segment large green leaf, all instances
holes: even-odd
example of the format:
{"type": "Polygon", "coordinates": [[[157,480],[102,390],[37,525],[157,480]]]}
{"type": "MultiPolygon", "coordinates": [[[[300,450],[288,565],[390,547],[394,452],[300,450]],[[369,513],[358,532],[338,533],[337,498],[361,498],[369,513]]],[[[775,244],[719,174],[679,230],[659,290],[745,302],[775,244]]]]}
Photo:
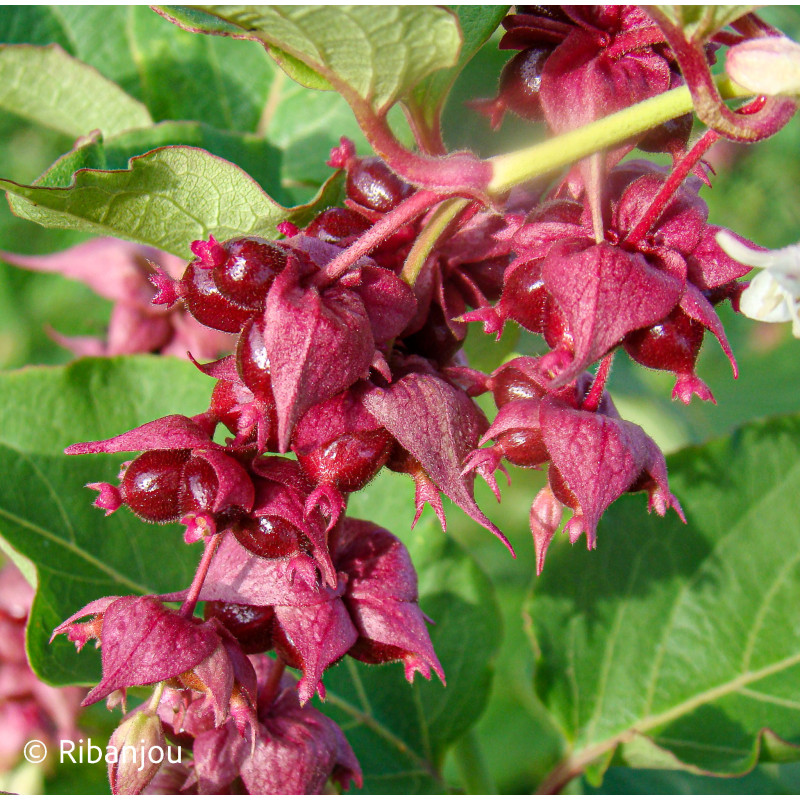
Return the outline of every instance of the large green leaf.
{"type": "Polygon", "coordinates": [[[8,7],[0,17],[0,42],[57,43],[82,62],[92,66],[147,106],[155,120],[200,120],[218,128],[247,131],[256,131],[275,69],[258,44],[234,42],[216,37],[196,37],[170,25],[145,6],[74,6],[8,7]]]}
{"type": "Polygon", "coordinates": [[[413,486],[406,476],[384,472],[365,490],[352,497],[347,514],[376,521],[399,536],[407,544],[420,579],[420,608],[436,622],[430,629],[432,642],[445,670],[447,686],[443,687],[435,676],[429,683],[418,676],[411,686],[404,681],[400,664],[373,667],[346,660],[326,674],[325,683],[329,695],[323,709],[341,724],[362,765],[365,793],[422,793],[446,791],[440,774],[445,751],[475,723],[483,711],[490,690],[494,661],[501,639],[501,618],[491,583],[474,561],[431,519],[424,520],[410,533],[405,533],[413,515],[413,486]]]}
{"type": "Polygon", "coordinates": [[[0,187],[18,199],[13,204],[14,213],[47,227],[65,228],[100,235],[110,235],[150,245],[186,258],[190,257],[189,245],[192,241],[213,235],[221,241],[241,234],[275,238],[276,224],[289,216],[289,212],[269,197],[253,179],[239,167],[202,149],[184,146],[164,147],[131,159],[129,169],[109,170],[96,168],[104,157],[96,139],[82,144],[64,158],[67,162],[53,168],[61,180],[60,185],[30,186],[0,179],[0,187]],[[71,182],[66,184],[65,173],[72,171],[71,182]]]}
{"type": "Polygon", "coordinates": [[[229,161],[240,167],[251,177],[275,200],[283,201],[283,188],[281,182],[281,168],[283,155],[280,149],[256,134],[219,130],[203,123],[190,121],[177,122],[164,122],[154,126],[129,132],[104,140],[105,169],[125,169],[130,158],[164,146],[184,145],[200,148],[229,161]]]}
{"type": "Polygon", "coordinates": [[[11,112],[71,136],[85,135],[98,128],[108,136],[133,128],[149,125],[152,121],[146,107],[91,67],[72,57],[58,46],[39,47],[22,45],[0,46],[0,109],[11,112]]]}
{"type": "Polygon", "coordinates": [[[113,359],[85,359],[67,367],[29,369],[0,376],[2,390],[0,462],[4,478],[0,485],[0,535],[13,549],[35,565],[38,589],[28,628],[29,657],[34,668],[44,679],[57,684],[90,683],[98,679],[99,659],[88,650],[79,655],[63,637],[48,645],[51,629],[90,600],[107,595],[173,591],[189,585],[199,552],[183,544],[179,526],[162,527],[145,524],[124,509],[107,518],[92,505],[92,494],[82,488],[86,483],[114,479],[123,456],[74,457],[63,456],[63,448],[72,442],[114,435],[168,413],[197,414],[206,407],[212,383],[190,364],[168,357],[130,357],[113,359]]]}
{"type": "Polygon", "coordinates": [[[207,407],[213,383],[190,363],[173,357],[141,355],[120,357],[79,359],[64,367],[32,367],[0,374],[0,443],[30,454],[61,455],[66,447],[75,442],[107,438],[156,418],[174,413],[197,414],[207,407]]]}
{"type": "Polygon", "coordinates": [[[453,15],[445,9],[429,6],[386,6],[379,9],[373,6],[162,6],[158,11],[188,30],[249,38],[263,42],[291,77],[312,88],[334,88],[353,105],[367,104],[375,113],[384,113],[398,100],[408,95],[420,81],[436,70],[455,66],[461,44],[458,26],[453,15]]]}
{"type": "Polygon", "coordinates": [[[539,655],[536,689],[570,741],[570,753],[551,775],[544,788],[553,789],[594,763],[597,778],[616,750],[626,764],[641,767],[690,768],[724,775],[749,771],[760,758],[798,758],[798,751],[780,741],[800,746],[800,562],[796,505],[800,492],[800,418],[789,417],[747,426],[729,438],[680,452],[670,460],[670,482],[686,513],[686,527],[672,515],[664,519],[644,515],[641,497],[625,497],[613,505],[601,523],[596,552],[560,547],[549,558],[542,578],[536,582],[530,609],[539,655]]]}

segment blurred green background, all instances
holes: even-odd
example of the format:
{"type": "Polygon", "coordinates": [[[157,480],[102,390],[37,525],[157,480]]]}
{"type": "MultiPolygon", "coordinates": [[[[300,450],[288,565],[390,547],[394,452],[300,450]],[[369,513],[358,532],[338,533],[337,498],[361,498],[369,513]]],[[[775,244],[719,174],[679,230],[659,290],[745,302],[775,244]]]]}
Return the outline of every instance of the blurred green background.
{"type": "MultiPolygon", "coordinates": [[[[512,469],[512,483],[500,508],[482,486],[477,498],[512,541],[519,555],[515,562],[498,542],[450,505],[446,509],[454,534],[467,546],[494,581],[505,616],[505,638],[490,706],[478,726],[478,736],[498,792],[531,793],[565,746],[532,692],[532,656],[522,609],[534,572],[528,520],[529,503],[544,481],[541,474],[512,469]]],[[[717,406],[694,400],[688,408],[671,401],[672,376],[640,368],[621,356],[616,361],[610,387],[622,415],[642,425],[667,452],[717,436],[750,419],[800,409],[800,344],[792,339],[788,325],[770,326],[743,320],[725,308],[721,313],[740,367],[740,378],[734,382],[727,360],[714,340],[706,341],[697,370],[716,395],[717,406]]],[[[702,191],[710,209],[710,219],[772,249],[800,240],[800,119],[795,119],[771,140],[751,146],[720,143],[709,157],[717,172],[712,189],[702,191]]],[[[46,325],[68,335],[103,335],[111,306],[82,285],[54,275],[33,274],[10,266],[0,259],[0,369],[15,369],[30,364],[61,364],[71,357],[47,336],[46,325]]],[[[497,49],[497,37],[483,48],[458,80],[444,115],[446,141],[452,148],[469,147],[486,156],[525,144],[541,136],[541,131],[510,118],[498,134],[492,134],[485,119],[464,107],[464,100],[495,95],[498,74],[508,56],[497,49]]],[[[298,88],[292,103],[319,123],[307,137],[288,139],[277,132],[265,132],[275,146],[286,147],[283,189],[289,198],[304,199],[326,174],[325,155],[341,134],[357,137],[354,121],[344,103],[298,88]]],[[[637,793],[800,793],[800,765],[768,765],[738,779],[703,778],[682,773],[610,769],[599,791],[578,779],[568,788],[574,792],[637,793]]],[[[0,176],[29,184],[73,144],[69,138],[4,112],[0,117],[0,176]]],[[[29,254],[55,252],[86,238],[71,232],[47,230],[13,216],[5,203],[0,204],[0,250],[29,254]]],[[[48,776],[47,792],[106,792],[104,770],[96,769],[89,784],[89,770],[48,776]]],[[[216,41],[214,45],[222,61],[246,48],[261,81],[274,78],[275,68],[249,42],[216,41]]],[[[166,39],[176,42],[174,63],[164,62],[162,80],[181,86],[181,45],[191,36],[158,19],[166,39]]],[[[473,329],[467,347],[476,367],[491,369],[499,351],[489,339],[473,329]]],[[[800,35],[800,7],[763,8],[762,16],[797,39],[800,35]]],[[[533,355],[542,346],[536,336],[503,337],[507,351],[533,355]]],[[[89,711],[85,725],[99,737],[115,723],[102,708],[89,711]]],[[[5,41],[25,41],[23,34],[7,25],[5,41]]],[[[460,782],[455,765],[448,762],[448,776],[455,785],[460,782]]],[[[14,7],[4,7],[0,15],[10,19],[14,7]]],[[[160,118],[170,118],[167,107],[160,118]]]]}

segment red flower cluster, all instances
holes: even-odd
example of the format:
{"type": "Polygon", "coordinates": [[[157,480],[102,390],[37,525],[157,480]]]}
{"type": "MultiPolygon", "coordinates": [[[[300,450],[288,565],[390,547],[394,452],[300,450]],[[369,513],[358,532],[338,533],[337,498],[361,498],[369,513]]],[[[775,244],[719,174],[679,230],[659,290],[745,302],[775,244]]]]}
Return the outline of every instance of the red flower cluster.
{"type": "MultiPolygon", "coordinates": [[[[215,381],[208,410],[194,417],[169,415],[107,440],[72,445],[71,454],[140,452],[122,468],[118,485],[98,482],[96,504],[110,513],[124,505],[145,521],[184,523],[186,543],[204,540],[205,551],[190,589],[161,597],[106,597],[88,605],[56,629],[81,646],[92,637],[102,646],[103,678],[86,700],[119,699],[130,686],[159,684],[150,702],[127,717],[117,734],[121,741],[141,729],[156,741],[167,735],[192,747],[192,760],[139,777],[115,772],[114,791],[224,792],[322,791],[327,780],[360,781],[358,764],[338,727],[306,704],[316,694],[324,698],[324,670],[347,656],[367,663],[402,662],[409,682],[416,672],[445,679],[418,602],[416,574],[405,546],[391,532],[346,515],[349,495],[362,490],[383,467],[413,477],[417,519],[428,502],[445,526],[441,493],[511,547],[474,500],[474,472],[499,493],[494,475],[504,461],[532,469],[548,464],[547,485],[533,501],[530,518],[539,571],[566,506],[574,512],[564,528],[573,543],[585,532],[589,549],[595,547],[597,526],[606,508],[623,493],[646,491],[650,511],[683,513],[669,489],[664,455],[643,429],[621,418],[604,388],[613,355],[620,347],[643,366],[675,373],[674,398],[714,400],[694,368],[706,329],[715,336],[737,370],[715,306],[728,298],[736,306],[747,268],[725,254],[700,197],[702,149],[684,153],[692,121],[680,120],[650,134],[642,146],[671,153],[677,162],[672,172],[640,160],[619,164],[631,141],[541,195],[518,190],[491,207],[470,198],[433,243],[425,239],[447,194],[417,189],[378,158],[359,158],[346,138],[332,151],[329,166],[345,171],[346,207],[325,209],[303,230],[283,222],[277,241],[248,238],[195,241],[194,259],[178,278],[157,271],[155,303],[186,313],[202,326],[237,337],[234,353],[198,367],[215,381]],[[462,350],[469,321],[498,336],[509,319],[544,338],[551,351],[539,357],[518,357],[485,375],[469,368],[462,350]],[[491,425],[473,398],[490,390],[499,412],[491,425]],[[302,673],[297,685],[282,673],[286,665],[302,673]],[[193,615],[198,601],[206,602],[204,620],[193,615]],[[221,445],[218,426],[232,434],[221,445]],[[600,360],[595,376],[585,371],[600,360]]],[[[506,21],[502,47],[520,50],[503,73],[499,98],[482,106],[497,124],[507,108],[562,132],[669,89],[683,79],[660,27],[637,6],[591,7],[522,7],[506,21]]]]}

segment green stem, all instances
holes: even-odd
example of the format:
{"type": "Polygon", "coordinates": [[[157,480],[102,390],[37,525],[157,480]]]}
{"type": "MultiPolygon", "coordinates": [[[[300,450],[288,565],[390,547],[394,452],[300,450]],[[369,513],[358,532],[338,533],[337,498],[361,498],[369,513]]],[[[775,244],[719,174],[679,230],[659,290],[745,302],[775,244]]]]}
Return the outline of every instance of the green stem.
{"type": "MultiPolygon", "coordinates": [[[[492,158],[493,174],[488,186],[489,194],[501,195],[515,186],[538,176],[568,165],[596,152],[620,143],[667,121],[692,111],[692,99],[688,88],[684,86],[666,92],[584,126],[534,146],[492,158]]],[[[718,89],[724,99],[752,96],[752,92],[740,87],[724,75],[717,80],[718,89]]]]}
{"type": "Polygon", "coordinates": [[[451,198],[441,204],[431,216],[425,227],[416,240],[407,257],[401,272],[400,277],[410,285],[413,286],[427,258],[444,232],[461,211],[469,205],[470,201],[459,198],[451,198]]]}
{"type": "Polygon", "coordinates": [[[497,793],[497,789],[491,776],[483,753],[473,728],[454,745],[453,752],[456,764],[463,783],[463,789],[466,794],[473,794],[492,795],[497,793]]]}

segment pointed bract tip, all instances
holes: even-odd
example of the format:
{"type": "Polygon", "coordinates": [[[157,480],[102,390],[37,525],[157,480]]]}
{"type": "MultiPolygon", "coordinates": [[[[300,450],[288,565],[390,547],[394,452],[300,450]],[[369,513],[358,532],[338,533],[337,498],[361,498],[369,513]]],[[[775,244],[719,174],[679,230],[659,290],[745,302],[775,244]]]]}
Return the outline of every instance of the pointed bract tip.
{"type": "Polygon", "coordinates": [[[710,389],[703,381],[693,374],[678,375],[672,393],[673,400],[678,400],[687,405],[690,404],[693,395],[697,395],[701,400],[710,402],[716,405],[716,401],[710,389]]]}
{"type": "Polygon", "coordinates": [[[276,228],[278,232],[287,238],[291,238],[297,235],[301,230],[293,223],[288,220],[285,220],[277,224],[276,228]]]}
{"type": "Polygon", "coordinates": [[[93,506],[105,510],[105,517],[118,510],[123,503],[121,494],[118,488],[108,483],[97,483],[87,484],[86,487],[99,493],[93,502],[93,506]]]}
{"type": "Polygon", "coordinates": [[[196,240],[190,246],[191,251],[200,261],[199,265],[201,268],[210,269],[216,266],[221,266],[227,260],[227,252],[223,245],[216,241],[213,235],[209,235],[208,241],[196,240]]]}
{"type": "Polygon", "coordinates": [[[353,142],[344,136],[340,138],[340,146],[332,148],[329,159],[326,163],[327,166],[337,169],[342,169],[346,168],[348,163],[355,157],[356,153],[355,146],[353,142]]]}
{"type": "Polygon", "coordinates": [[[169,307],[173,306],[179,299],[179,284],[160,266],[151,261],[153,271],[148,277],[149,282],[153,285],[156,291],[151,300],[151,304],[156,305],[163,305],[169,307]]]}

